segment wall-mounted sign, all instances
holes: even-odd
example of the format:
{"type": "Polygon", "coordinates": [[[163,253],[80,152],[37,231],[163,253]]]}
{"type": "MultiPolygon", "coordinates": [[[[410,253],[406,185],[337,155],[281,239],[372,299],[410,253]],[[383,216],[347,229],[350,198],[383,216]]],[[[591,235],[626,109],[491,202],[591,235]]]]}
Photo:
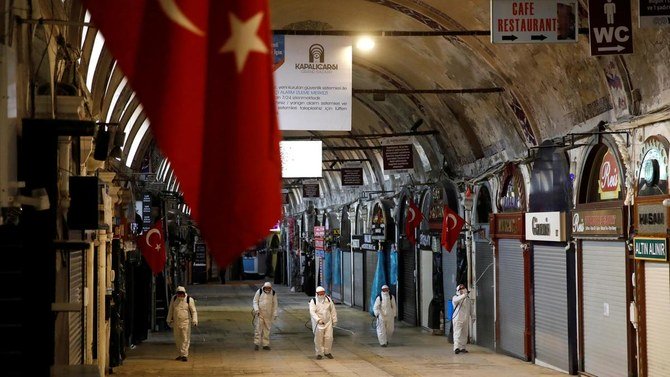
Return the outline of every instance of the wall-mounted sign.
{"type": "Polygon", "coordinates": [[[667,233],[668,223],[667,215],[669,210],[660,203],[650,203],[646,204],[642,203],[636,203],[635,220],[635,226],[638,234],[643,235],[664,235],[667,233]]]}
{"type": "Polygon", "coordinates": [[[363,241],[360,245],[360,249],[363,250],[378,250],[378,245],[379,247],[378,241],[374,239],[373,235],[369,234],[365,234],[364,236],[363,234],[363,241]]]}
{"type": "Polygon", "coordinates": [[[528,240],[541,241],[562,242],[566,241],[566,231],[565,212],[530,212],[525,214],[525,238],[528,240]]]}
{"type": "Polygon", "coordinates": [[[523,1],[509,0],[491,0],[491,43],[573,43],[577,41],[577,0],[560,0],[556,1],[538,0],[523,1]]]}
{"type": "Polygon", "coordinates": [[[351,243],[351,247],[353,251],[360,251],[360,247],[362,242],[363,237],[359,235],[353,235],[352,238],[351,243]]]}
{"type": "Polygon", "coordinates": [[[280,130],[332,130],[351,131],[352,75],[352,43],[351,38],[340,36],[302,36],[274,35],[273,41],[275,88],[280,130]]]}
{"type": "Polygon", "coordinates": [[[613,153],[609,149],[603,157],[599,172],[598,186],[599,200],[605,200],[618,199],[621,188],[621,183],[619,178],[620,170],[618,163],[613,153]]]}
{"type": "Polygon", "coordinates": [[[629,54],[633,53],[633,40],[632,25],[631,0],[588,0],[589,12],[589,29],[591,52],[592,56],[602,55],[623,54],[629,54]]]}
{"type": "Polygon", "coordinates": [[[511,213],[509,214],[492,214],[490,217],[490,225],[492,237],[497,238],[519,238],[523,237],[524,231],[524,215],[521,213],[511,213]]]}
{"type": "Polygon", "coordinates": [[[670,27],[670,0],[639,0],[639,23],[641,28],[653,28],[670,27]]]}
{"type": "Polygon", "coordinates": [[[384,209],[380,203],[376,203],[373,208],[373,212],[371,225],[372,239],[377,240],[386,240],[386,215],[384,209]]]}
{"type": "Polygon", "coordinates": [[[572,213],[572,234],[574,237],[595,236],[624,237],[624,225],[622,208],[618,208],[595,210],[574,210],[572,213]]]}
{"type": "Polygon", "coordinates": [[[443,187],[440,185],[436,185],[431,188],[430,193],[431,202],[428,213],[428,221],[429,229],[434,233],[442,234],[442,232],[444,211],[445,195],[443,187]]]}
{"type": "Polygon", "coordinates": [[[658,261],[668,261],[667,246],[667,238],[634,237],[634,243],[635,259],[640,259],[658,261]]]}
{"type": "Polygon", "coordinates": [[[363,185],[363,169],[361,163],[355,163],[349,162],[344,164],[340,170],[341,176],[341,182],[342,186],[359,186],[363,185]]]}
{"type": "Polygon", "coordinates": [[[432,237],[429,232],[422,231],[419,235],[419,246],[420,250],[432,250],[432,237]]]}
{"type": "Polygon", "coordinates": [[[384,173],[387,174],[413,172],[414,165],[413,156],[413,141],[411,137],[395,137],[381,140],[384,173]]]}
{"type": "Polygon", "coordinates": [[[303,182],[302,189],[302,194],[303,198],[319,198],[320,196],[319,184],[318,183],[308,182],[303,182]]]}

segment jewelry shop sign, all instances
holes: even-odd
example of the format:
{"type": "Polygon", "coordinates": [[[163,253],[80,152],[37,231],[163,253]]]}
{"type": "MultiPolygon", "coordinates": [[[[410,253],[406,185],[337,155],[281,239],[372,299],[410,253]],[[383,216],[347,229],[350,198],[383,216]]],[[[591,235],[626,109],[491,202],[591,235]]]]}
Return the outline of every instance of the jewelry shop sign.
{"type": "Polygon", "coordinates": [[[658,261],[668,261],[667,246],[667,238],[638,237],[634,237],[634,243],[635,259],[658,261]]]}
{"type": "Polygon", "coordinates": [[[621,208],[611,208],[613,209],[591,210],[574,210],[572,213],[572,233],[574,237],[593,236],[624,237],[623,215],[621,208]]]}
{"type": "Polygon", "coordinates": [[[566,229],[565,212],[530,212],[525,214],[525,220],[526,240],[558,242],[562,242],[566,241],[566,229]]]}

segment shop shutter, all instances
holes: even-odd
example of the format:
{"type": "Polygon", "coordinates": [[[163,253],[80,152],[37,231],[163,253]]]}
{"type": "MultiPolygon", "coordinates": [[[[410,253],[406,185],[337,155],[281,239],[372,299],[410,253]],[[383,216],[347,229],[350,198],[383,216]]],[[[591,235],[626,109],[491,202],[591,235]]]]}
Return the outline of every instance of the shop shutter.
{"type": "Polygon", "coordinates": [[[406,250],[400,250],[400,279],[398,288],[399,292],[398,296],[400,301],[399,305],[402,313],[402,321],[412,326],[417,326],[416,296],[415,275],[416,262],[413,248],[406,250]]]}
{"type": "Polygon", "coordinates": [[[543,245],[533,244],[534,274],[535,344],[536,363],[540,364],[544,363],[566,372],[569,370],[568,328],[568,305],[567,286],[566,253],[564,245],[543,245]]]}
{"type": "Polygon", "coordinates": [[[342,251],[342,278],[343,296],[343,300],[344,304],[352,306],[352,274],[351,255],[351,251],[342,251]]]}
{"type": "Polygon", "coordinates": [[[363,309],[364,307],[364,288],[363,290],[364,282],[364,252],[354,252],[354,284],[353,288],[354,306],[363,309]]]}
{"type": "Polygon", "coordinates": [[[477,319],[475,323],[477,331],[477,345],[493,349],[494,347],[495,327],[494,320],[494,278],[493,255],[492,248],[487,241],[478,241],[476,244],[475,260],[476,268],[474,279],[477,283],[477,292],[476,307],[477,319]]]}
{"type": "Polygon", "coordinates": [[[499,285],[498,289],[499,321],[500,337],[499,346],[505,352],[526,360],[524,343],[525,323],[526,323],[525,310],[524,267],[523,253],[518,240],[506,239],[499,239],[498,244],[499,250],[498,269],[499,267],[498,280],[499,285]]]}
{"type": "Polygon", "coordinates": [[[670,358],[667,353],[670,351],[670,273],[668,263],[650,262],[645,262],[646,327],[647,349],[647,375],[650,377],[663,377],[670,376],[670,358]]]}
{"type": "MultiPolygon", "coordinates": [[[[377,250],[365,250],[366,257],[365,268],[365,281],[364,308],[367,312],[370,308],[370,302],[371,292],[377,266],[377,250]]],[[[375,292],[376,297],[377,292],[375,292]]]]}
{"type": "Polygon", "coordinates": [[[69,365],[78,365],[83,363],[84,325],[83,318],[83,286],[84,282],[83,275],[83,255],[82,251],[71,251],[69,254],[69,302],[81,304],[81,310],[77,312],[68,312],[69,338],[69,365]]]}
{"type": "MultiPolygon", "coordinates": [[[[443,282],[443,286],[445,302],[453,297],[455,293],[457,284],[457,248],[455,245],[451,252],[447,252],[442,247],[442,262],[443,282]]],[[[446,308],[445,310],[445,316],[446,314],[446,308]]]]}
{"type": "Polygon", "coordinates": [[[420,273],[420,299],[421,321],[421,326],[425,328],[429,328],[428,318],[429,316],[429,306],[433,296],[433,283],[432,285],[433,277],[433,252],[430,250],[420,250],[420,265],[419,269],[420,273]]]}
{"type": "Polygon", "coordinates": [[[582,248],[583,303],[584,343],[584,371],[595,376],[628,376],[627,362],[628,358],[627,353],[626,291],[625,246],[624,242],[615,242],[583,241],[582,248]]]}

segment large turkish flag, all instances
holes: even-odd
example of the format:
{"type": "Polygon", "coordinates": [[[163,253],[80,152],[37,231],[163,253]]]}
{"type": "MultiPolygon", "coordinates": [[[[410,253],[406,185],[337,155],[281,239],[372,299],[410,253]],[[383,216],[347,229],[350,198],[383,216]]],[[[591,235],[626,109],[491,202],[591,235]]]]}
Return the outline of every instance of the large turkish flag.
{"type": "Polygon", "coordinates": [[[224,267],[246,249],[268,234],[268,230],[281,216],[281,165],[273,80],[268,5],[267,0],[183,0],[84,0],[93,21],[105,38],[105,45],[116,59],[147,113],[153,135],[175,172],[188,205],[219,265],[224,267]]]}
{"type": "Polygon", "coordinates": [[[454,246],[465,223],[465,220],[462,218],[455,212],[449,208],[446,204],[443,208],[443,222],[441,240],[441,245],[449,252],[451,252],[454,246]]]}

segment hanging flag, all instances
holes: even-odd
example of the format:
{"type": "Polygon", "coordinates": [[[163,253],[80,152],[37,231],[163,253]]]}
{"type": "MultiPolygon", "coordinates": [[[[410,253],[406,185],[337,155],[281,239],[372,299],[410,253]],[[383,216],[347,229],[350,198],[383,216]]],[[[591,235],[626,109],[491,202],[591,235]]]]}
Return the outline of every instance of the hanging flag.
{"type": "Polygon", "coordinates": [[[158,220],[152,228],[141,234],[137,241],[137,245],[146,261],[155,276],[163,270],[166,262],[166,255],[165,244],[163,234],[162,221],[158,220]]]}
{"type": "Polygon", "coordinates": [[[459,235],[462,228],[466,221],[456,213],[451,210],[446,204],[443,208],[443,220],[441,240],[441,245],[450,253],[452,249],[457,240],[459,235]]]}
{"type": "Polygon", "coordinates": [[[281,217],[281,162],[279,152],[280,134],[278,130],[274,91],[270,37],[270,19],[267,0],[224,1],[214,0],[183,1],[165,0],[84,0],[93,21],[105,38],[105,44],[128,79],[151,123],[150,127],[160,149],[170,162],[192,214],[219,266],[226,266],[246,249],[268,234],[268,230],[281,217]],[[244,219],[244,226],[239,226],[240,219],[244,219]]]}
{"type": "Polygon", "coordinates": [[[413,201],[410,198],[409,202],[409,206],[407,212],[407,216],[405,224],[405,233],[409,241],[416,243],[415,233],[415,229],[418,228],[421,222],[424,218],[423,214],[413,201]]]}

